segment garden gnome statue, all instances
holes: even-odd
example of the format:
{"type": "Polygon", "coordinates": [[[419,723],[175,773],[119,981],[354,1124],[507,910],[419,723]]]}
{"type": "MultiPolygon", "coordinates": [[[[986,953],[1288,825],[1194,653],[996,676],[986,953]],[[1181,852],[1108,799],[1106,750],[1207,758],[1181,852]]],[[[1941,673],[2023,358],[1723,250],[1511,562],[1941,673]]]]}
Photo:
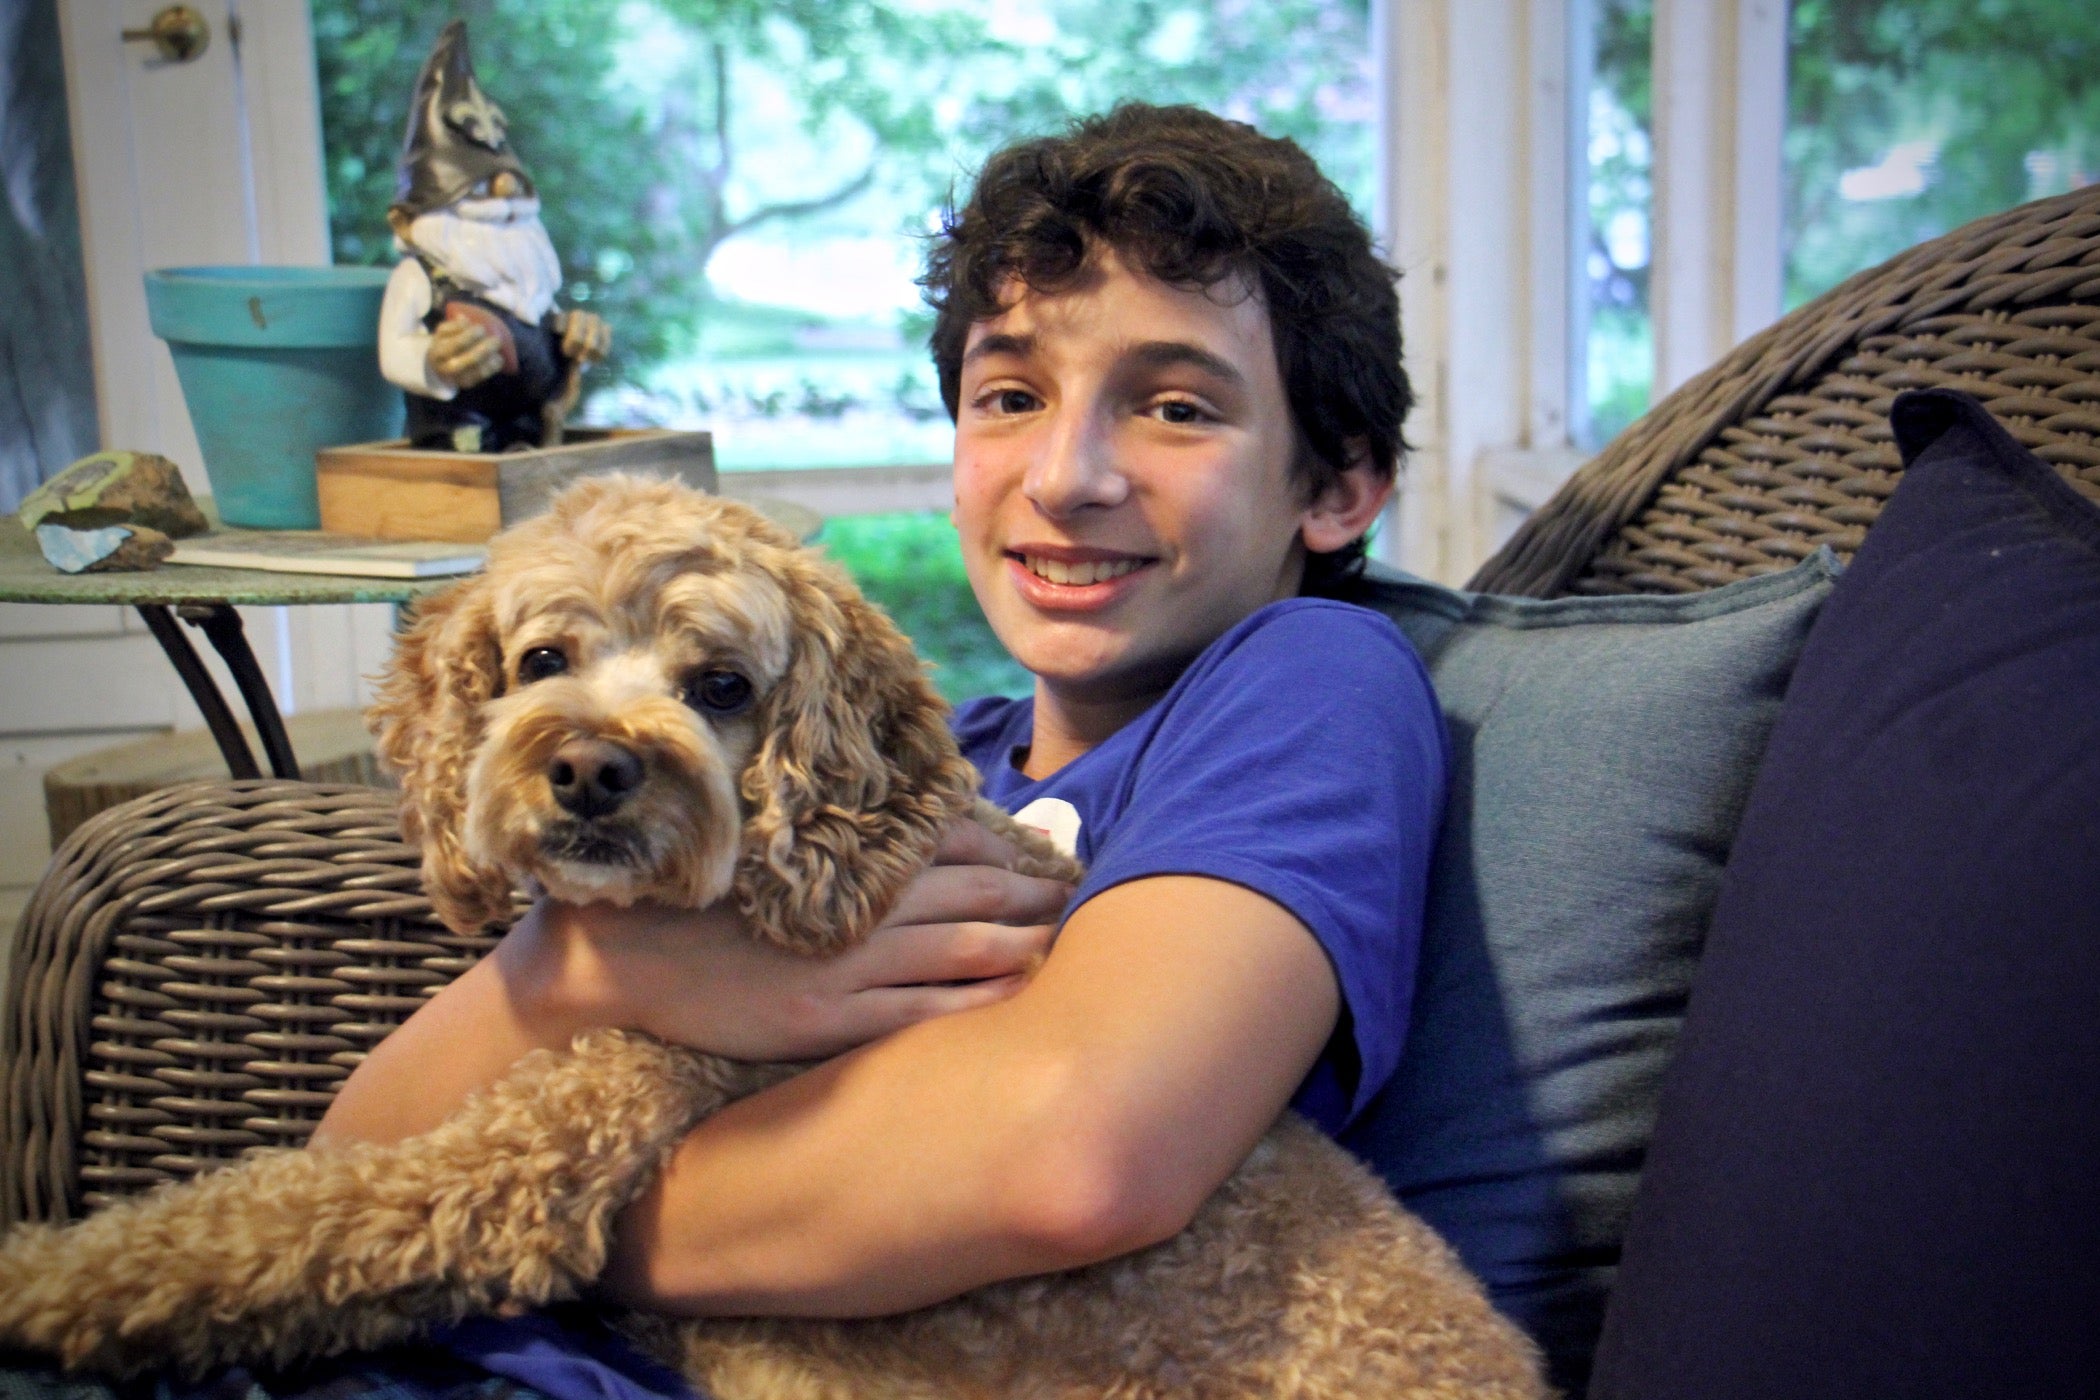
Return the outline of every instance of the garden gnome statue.
{"type": "Polygon", "coordinates": [[[579,397],[581,369],[607,354],[611,330],[593,313],[555,309],[561,263],[539,219],[539,202],[532,180],[507,139],[506,118],[475,81],[464,22],[454,20],[443,29],[417,80],[389,223],[403,256],[388,282],[381,310],[379,349],[382,374],[406,392],[408,433],[414,447],[486,453],[560,444],[563,423],[579,397]]]}

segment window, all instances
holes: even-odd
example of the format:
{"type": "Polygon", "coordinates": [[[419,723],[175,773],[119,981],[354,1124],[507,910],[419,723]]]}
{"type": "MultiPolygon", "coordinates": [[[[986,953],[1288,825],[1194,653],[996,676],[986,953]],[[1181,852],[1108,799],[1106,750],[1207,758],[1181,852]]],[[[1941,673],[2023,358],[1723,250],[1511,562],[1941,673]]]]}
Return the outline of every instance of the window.
{"type": "Polygon", "coordinates": [[[1651,200],[1652,155],[1651,66],[1654,0],[1594,0],[1590,26],[1592,65],[1586,105],[1586,239],[1578,251],[1583,301],[1581,416],[1574,417],[1573,436],[1579,445],[1593,450],[1617,434],[1648,408],[1654,368],[1653,328],[1649,310],[1649,273],[1652,251],[1651,200]]]}
{"type": "Polygon", "coordinates": [[[0,120],[13,135],[0,154],[10,196],[0,208],[0,235],[11,252],[0,274],[0,342],[8,347],[0,372],[0,509],[11,513],[34,487],[95,448],[97,433],[80,228],[71,153],[67,139],[66,99],[56,8],[52,0],[32,0],[0,29],[0,67],[9,77],[0,84],[0,120]]]}
{"type": "Polygon", "coordinates": [[[1577,466],[1637,414],[1784,311],[1910,246],[1999,209],[2094,181],[2100,166],[2100,33],[2084,0],[1488,0],[1393,0],[1387,62],[1391,109],[1389,217],[1408,282],[1402,286],[1411,371],[1424,395],[1408,435],[1418,446],[1392,538],[1404,567],[1459,583],[1577,466]]]}
{"type": "Polygon", "coordinates": [[[1375,71],[1367,0],[793,0],[761,9],[717,0],[541,0],[456,7],[452,0],[313,0],[333,241],[339,261],[391,262],[395,255],[384,222],[413,79],[439,27],[461,9],[481,84],[510,117],[512,141],[538,181],[571,298],[602,312],[615,329],[615,356],[583,409],[591,422],[711,428],[721,468],[760,490],[787,494],[818,482],[828,543],[946,669],[936,676],[954,694],[1022,683],[969,608],[951,617],[939,597],[962,579],[944,512],[950,428],[923,345],[930,322],[915,289],[923,238],[982,157],[1009,139],[1130,98],[1191,102],[1301,141],[1366,212],[1376,207],[1375,71]],[[885,501],[936,508],[910,517],[848,518],[885,501]]]}
{"type": "Polygon", "coordinates": [[[1791,13],[1785,183],[1786,303],[1798,306],[1857,272],[1984,214],[2100,181],[2100,25],[2088,0],[2031,0],[1985,5],[1937,0],[1797,0],[1791,13]]]}
{"type": "MultiPolygon", "coordinates": [[[[1773,317],[1861,267],[1987,211],[2092,180],[2100,163],[2100,36],[2080,0],[1493,0],[835,0],[791,0],[756,12],[718,0],[484,0],[468,8],[477,61],[543,183],[572,284],[616,323],[621,357],[589,409],[597,418],[713,427],[725,469],[845,517],[944,504],[947,427],[922,350],[915,239],[975,162],[1000,141],[1128,96],[1195,101],[1304,141],[1384,230],[1402,269],[1408,359],[1422,403],[1408,431],[1416,449],[1383,552],[1423,574],[1459,581],[1582,459],[1663,394],[1773,317]]],[[[407,87],[431,35],[454,6],[441,0],[313,0],[338,256],[378,262],[407,87]]],[[[918,527],[834,523],[826,536],[881,595],[884,558],[935,558],[945,527],[925,517],[918,527]]]]}

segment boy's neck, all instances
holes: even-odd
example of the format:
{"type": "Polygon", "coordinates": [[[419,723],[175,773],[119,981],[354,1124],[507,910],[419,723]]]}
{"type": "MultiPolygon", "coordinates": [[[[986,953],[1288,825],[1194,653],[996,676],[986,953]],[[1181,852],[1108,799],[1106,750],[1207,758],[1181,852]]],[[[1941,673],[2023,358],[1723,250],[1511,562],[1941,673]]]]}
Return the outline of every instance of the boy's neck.
{"type": "Polygon", "coordinates": [[[1030,780],[1042,780],[1092,749],[1150,708],[1164,692],[1095,702],[1060,694],[1039,677],[1035,689],[1032,736],[1027,759],[1021,769],[1030,780]]]}

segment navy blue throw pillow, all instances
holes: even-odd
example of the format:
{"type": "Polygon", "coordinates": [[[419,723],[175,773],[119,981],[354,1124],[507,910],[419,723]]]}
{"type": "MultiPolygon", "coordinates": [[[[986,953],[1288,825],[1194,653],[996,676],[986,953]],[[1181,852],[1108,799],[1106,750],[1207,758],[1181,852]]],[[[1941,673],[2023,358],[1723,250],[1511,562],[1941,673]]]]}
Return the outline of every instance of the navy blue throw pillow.
{"type": "Polygon", "coordinates": [[[1597,1400],[1816,1396],[2063,1397],[2100,1388],[2100,513],[1965,395],[1939,390],[1900,397],[1892,418],[1908,470],[1814,627],[1800,659],[1729,861],[1632,1219],[1590,1393],[1597,1400]]]}

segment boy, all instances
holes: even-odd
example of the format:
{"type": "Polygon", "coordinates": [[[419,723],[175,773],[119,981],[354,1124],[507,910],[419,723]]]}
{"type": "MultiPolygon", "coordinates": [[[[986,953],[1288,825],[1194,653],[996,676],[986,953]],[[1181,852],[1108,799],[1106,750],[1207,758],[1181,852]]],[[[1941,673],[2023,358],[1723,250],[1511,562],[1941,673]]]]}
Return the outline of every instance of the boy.
{"type": "Polygon", "coordinates": [[[437,997],[351,1077],[324,1124],[324,1137],[390,1139],[427,1128],[525,1052],[601,1023],[635,1027],[724,1054],[833,1060],[703,1123],[622,1221],[608,1291],[666,1311],[856,1316],[917,1307],[996,1279],[1083,1265],[1175,1234],[1287,1104],[1336,1131],[1381,1085],[1399,1052],[1443,779],[1443,730],[1418,659],[1375,614],[1310,597],[1346,578],[1391,487],[1407,402],[1392,280],[1345,201],[1299,148],[1190,109],[1128,108],[996,155],[934,249],[927,281],[942,390],[956,421],[954,517],[975,593],[1002,641],[1038,679],[1030,700],[974,702],[955,723],[993,798],[1064,832],[1091,868],[1078,892],[1007,873],[999,841],[966,824],[866,946],[825,964],[770,953],[740,936],[731,913],[537,907],[489,958],[437,997]],[[1056,933],[1055,947],[1024,987],[1017,978],[1056,933]]]}

